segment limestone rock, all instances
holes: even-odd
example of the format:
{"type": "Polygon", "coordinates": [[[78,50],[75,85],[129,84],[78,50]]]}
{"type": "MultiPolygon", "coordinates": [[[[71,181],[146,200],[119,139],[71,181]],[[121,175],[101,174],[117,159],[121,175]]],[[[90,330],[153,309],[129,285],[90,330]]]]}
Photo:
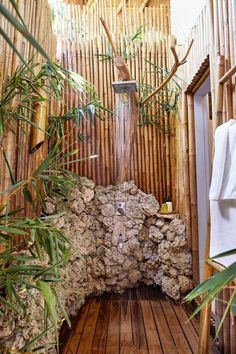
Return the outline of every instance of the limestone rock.
{"type": "Polygon", "coordinates": [[[104,204],[106,205],[102,205],[101,208],[101,212],[103,216],[108,217],[113,217],[115,214],[115,206],[112,204],[104,204]]]}
{"type": "Polygon", "coordinates": [[[84,185],[81,189],[82,195],[82,197],[85,203],[89,203],[94,197],[94,190],[86,187],[84,185]]]}
{"type": "Polygon", "coordinates": [[[180,286],[181,293],[184,294],[190,291],[193,287],[193,283],[191,279],[190,278],[183,275],[179,275],[178,277],[178,281],[180,286]]]}
{"type": "Polygon", "coordinates": [[[93,190],[95,187],[95,186],[94,182],[86,177],[80,177],[80,182],[83,188],[84,187],[85,187],[93,190]]]}
{"type": "Polygon", "coordinates": [[[164,238],[164,234],[158,230],[160,229],[154,226],[152,224],[149,229],[149,238],[155,242],[160,243],[163,238],[164,238]]]}
{"type": "Polygon", "coordinates": [[[180,284],[179,284],[177,279],[172,278],[165,276],[162,279],[162,291],[167,294],[167,295],[175,300],[179,300],[180,298],[180,284]]]}
{"type": "Polygon", "coordinates": [[[130,280],[132,284],[136,284],[142,277],[142,275],[140,271],[138,270],[133,269],[133,271],[132,269],[129,273],[129,280],[130,280]]]}
{"type": "MultiPolygon", "coordinates": [[[[64,215],[54,220],[53,224],[60,228],[73,243],[72,255],[68,262],[62,266],[63,290],[60,294],[60,300],[64,305],[69,315],[75,315],[84,303],[87,296],[100,294],[106,291],[121,292],[125,289],[134,287],[141,283],[160,286],[165,294],[177,300],[185,293],[192,288],[192,266],[191,255],[187,247],[186,230],[185,225],[178,215],[173,214],[168,217],[159,214],[159,204],[154,196],[146,194],[137,188],[133,181],[107,187],[97,186],[89,179],[82,177],[78,186],[73,188],[65,199],[61,196],[59,200],[51,198],[47,201],[45,213],[49,214],[61,212],[65,212],[64,215]],[[117,202],[125,203],[124,214],[117,213],[117,202]]],[[[0,349],[6,341],[9,348],[17,350],[43,329],[43,310],[26,293],[23,300],[28,310],[28,318],[24,319],[20,316],[7,313],[2,320],[0,316],[0,349]]],[[[55,341],[54,334],[50,332],[37,345],[55,341]]],[[[42,306],[44,302],[35,288],[34,295],[42,306]]],[[[55,354],[54,350],[42,352],[46,354],[55,354]]]]}

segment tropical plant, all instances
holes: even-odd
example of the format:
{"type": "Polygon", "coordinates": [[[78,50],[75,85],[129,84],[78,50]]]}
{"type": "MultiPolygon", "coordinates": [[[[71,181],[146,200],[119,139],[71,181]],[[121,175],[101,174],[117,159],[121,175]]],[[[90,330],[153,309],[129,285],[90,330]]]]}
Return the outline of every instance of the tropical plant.
{"type": "MultiPolygon", "coordinates": [[[[144,104],[140,108],[140,120],[139,124],[143,126],[147,125],[151,125],[155,126],[160,130],[167,134],[173,133],[162,123],[163,113],[168,114],[172,112],[177,113],[178,111],[179,97],[181,90],[181,86],[179,82],[181,79],[176,75],[174,75],[169,84],[161,90],[158,94],[154,96],[144,104]]],[[[139,91],[140,102],[142,102],[154,91],[155,87],[145,82],[146,75],[153,74],[157,76],[162,76],[164,81],[171,74],[168,70],[156,65],[147,59],[147,66],[150,66],[144,73],[141,82],[138,83],[139,91]]]]}
{"type": "Polygon", "coordinates": [[[4,315],[5,310],[10,310],[23,316],[27,316],[27,309],[22,298],[22,294],[27,293],[37,305],[41,306],[35,293],[36,290],[44,300],[44,330],[36,337],[31,339],[20,351],[24,351],[34,348],[34,351],[53,346],[59,343],[48,343],[36,348],[37,341],[50,331],[57,330],[60,322],[58,311],[62,313],[64,318],[70,323],[69,319],[63,306],[59,299],[58,286],[62,280],[60,270],[61,266],[67,261],[72,252],[77,252],[67,237],[53,225],[53,219],[61,215],[50,216],[44,215],[45,201],[48,195],[63,196],[68,193],[69,188],[79,182],[77,175],[67,171],[65,160],[70,159],[69,163],[76,162],[73,158],[77,151],[70,151],[68,146],[66,152],[61,149],[61,141],[66,138],[63,131],[63,125],[66,120],[73,119],[76,125],[80,125],[81,119],[88,117],[93,120],[103,108],[93,87],[79,75],[63,68],[52,62],[42,47],[29,32],[14,0],[9,0],[15,12],[16,17],[2,4],[0,4],[0,14],[25,37],[36,50],[41,53],[47,62],[40,68],[38,64],[33,64],[33,58],[27,62],[23,58],[7,34],[0,27],[0,33],[23,62],[3,86],[2,96],[0,100],[0,140],[2,140],[8,127],[14,131],[15,122],[24,133],[25,123],[41,130],[32,120],[33,108],[34,103],[41,101],[60,100],[63,113],[62,116],[51,116],[47,134],[53,138],[54,144],[45,159],[27,179],[16,181],[10,162],[3,149],[1,150],[10,176],[11,184],[8,188],[0,193],[1,200],[0,213],[0,315],[4,315]],[[67,114],[68,108],[63,100],[64,85],[69,85],[80,99],[80,106],[72,108],[67,114]],[[19,193],[23,194],[24,200],[32,205],[32,215],[28,217],[22,207],[15,210],[9,209],[10,201],[19,193]]]}
{"type": "MultiPolygon", "coordinates": [[[[98,110],[102,110],[103,108],[93,87],[82,77],[80,75],[61,67],[57,64],[52,62],[46,62],[40,69],[39,64],[33,64],[32,59],[28,62],[18,67],[3,87],[3,92],[0,101],[0,135],[4,134],[5,125],[11,126],[13,122],[17,121],[21,125],[22,121],[31,125],[35,125],[30,118],[33,112],[32,107],[34,102],[45,101],[45,97],[43,97],[39,89],[41,89],[45,92],[48,101],[53,98],[62,102],[63,108],[65,111],[68,109],[63,101],[63,93],[65,89],[65,84],[68,84],[74,91],[77,95],[81,95],[81,92],[85,94],[86,103],[81,102],[81,107],[74,108],[74,112],[76,109],[80,114],[80,118],[85,117],[85,113],[89,113],[90,117],[98,116],[98,110]],[[33,75],[33,70],[38,69],[38,73],[33,75]]],[[[71,119],[75,117],[71,115],[66,118],[71,119]]],[[[55,124],[55,118],[53,122],[55,124]]]]}
{"type": "Polygon", "coordinates": [[[30,178],[24,181],[17,182],[8,190],[4,192],[9,193],[4,201],[6,203],[1,207],[0,214],[0,287],[4,292],[0,296],[0,315],[4,316],[4,308],[26,316],[27,314],[27,309],[21,296],[25,292],[41,307],[33,290],[37,290],[44,299],[44,326],[45,330],[37,337],[32,339],[24,348],[24,350],[31,348],[48,330],[48,325],[50,322],[50,331],[57,330],[60,319],[58,315],[58,310],[63,313],[64,317],[70,326],[70,321],[62,303],[60,302],[57,288],[59,283],[63,281],[60,270],[61,266],[68,260],[72,252],[78,252],[73,246],[70,240],[66,237],[62,231],[57,229],[52,223],[53,219],[63,215],[46,216],[42,212],[40,217],[37,216],[39,208],[41,211],[45,204],[45,199],[50,193],[58,196],[65,195],[70,187],[79,181],[78,177],[68,171],[63,169],[63,159],[67,154],[58,151],[61,143],[57,143],[46,158],[34,172],[30,178]],[[24,216],[22,217],[18,216],[20,209],[8,212],[7,207],[7,203],[14,194],[22,192],[26,200],[34,206],[35,213],[33,217],[24,216]],[[40,203],[42,207],[38,208],[40,203]]]}
{"type": "MultiPolygon", "coordinates": [[[[211,277],[207,279],[198,285],[186,296],[185,301],[192,301],[197,298],[201,298],[200,304],[196,308],[191,317],[193,317],[206,306],[212,303],[223,289],[228,288],[232,289],[231,295],[229,300],[226,306],[224,313],[220,322],[217,330],[216,335],[217,336],[221,328],[223,323],[226,316],[229,311],[234,315],[236,314],[236,286],[231,284],[236,280],[236,262],[234,262],[228,267],[227,267],[222,271],[217,273],[211,277]]],[[[212,261],[218,258],[225,257],[236,254],[236,249],[232,249],[232,250],[219,254],[211,258],[212,261]]]]}

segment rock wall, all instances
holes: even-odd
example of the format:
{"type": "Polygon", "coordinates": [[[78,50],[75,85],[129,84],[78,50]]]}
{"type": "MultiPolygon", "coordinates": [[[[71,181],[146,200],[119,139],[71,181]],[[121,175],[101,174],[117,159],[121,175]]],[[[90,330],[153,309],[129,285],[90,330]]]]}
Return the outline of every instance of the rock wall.
{"type": "MultiPolygon", "coordinates": [[[[68,198],[64,199],[48,199],[46,213],[52,214],[64,211],[64,215],[53,221],[57,227],[65,231],[66,235],[72,240],[74,246],[73,253],[69,261],[62,269],[64,281],[61,291],[61,300],[70,315],[75,315],[83,304],[87,295],[100,294],[105,291],[120,292],[127,288],[133,287],[141,283],[159,285],[167,295],[176,300],[193,287],[191,278],[192,270],[191,255],[188,249],[184,224],[178,215],[162,216],[159,212],[159,204],[153,196],[144,193],[131,182],[105,188],[100,186],[95,187],[93,182],[85,178],[80,178],[81,186],[72,190],[68,198]]],[[[17,348],[41,331],[43,314],[42,309],[38,306],[25,294],[24,300],[29,312],[27,319],[9,313],[4,318],[0,319],[0,330],[4,329],[0,335],[0,347],[17,348]]],[[[43,341],[52,341],[53,334],[49,333],[43,341]]]]}
{"type": "Polygon", "coordinates": [[[163,292],[177,301],[185,293],[192,288],[191,274],[192,270],[191,255],[187,246],[185,226],[178,215],[162,216],[159,212],[159,204],[152,195],[147,195],[137,188],[133,182],[126,182],[117,186],[110,186],[106,188],[100,186],[95,187],[93,183],[86,178],[81,178],[81,188],[74,189],[67,200],[50,200],[47,204],[47,213],[66,211],[65,215],[55,221],[56,226],[63,229],[76,246],[79,252],[71,258],[70,263],[73,274],[74,281],[79,282],[81,275],[81,270],[76,268],[77,262],[83,262],[83,269],[84,275],[81,283],[84,287],[89,286],[90,282],[100,283],[99,289],[109,291],[119,292],[126,288],[135,286],[141,282],[148,285],[153,284],[161,286],[163,292]],[[83,259],[79,258],[81,253],[83,259]]]}

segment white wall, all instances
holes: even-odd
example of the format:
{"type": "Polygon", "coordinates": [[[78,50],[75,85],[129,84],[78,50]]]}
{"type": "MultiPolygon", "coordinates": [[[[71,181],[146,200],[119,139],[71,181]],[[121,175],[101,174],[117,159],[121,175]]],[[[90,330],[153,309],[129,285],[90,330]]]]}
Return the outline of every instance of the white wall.
{"type": "Polygon", "coordinates": [[[199,14],[206,2],[206,0],[171,0],[171,20],[172,34],[176,36],[179,44],[184,43],[188,36],[191,29],[194,25],[199,14]]]}
{"type": "Polygon", "coordinates": [[[209,151],[208,130],[209,118],[207,110],[208,110],[206,96],[210,91],[210,78],[208,78],[194,95],[194,105],[195,127],[196,156],[197,189],[198,220],[198,227],[199,249],[200,281],[204,280],[203,279],[203,275],[205,254],[205,250],[207,230],[207,221],[209,205],[209,189],[210,181],[209,158],[210,160],[209,151]]]}

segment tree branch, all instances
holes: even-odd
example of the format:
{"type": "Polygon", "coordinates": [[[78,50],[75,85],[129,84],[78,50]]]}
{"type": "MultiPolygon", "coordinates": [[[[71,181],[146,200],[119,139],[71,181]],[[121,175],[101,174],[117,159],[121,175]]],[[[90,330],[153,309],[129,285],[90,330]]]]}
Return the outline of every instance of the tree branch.
{"type": "Polygon", "coordinates": [[[163,89],[175,74],[180,66],[186,63],[189,53],[193,44],[193,39],[190,44],[186,53],[181,61],[179,61],[179,59],[175,50],[175,47],[172,46],[171,49],[173,55],[175,59],[175,62],[168,77],[163,81],[161,85],[144,99],[140,104],[142,106],[160,91],[163,89]]]}

